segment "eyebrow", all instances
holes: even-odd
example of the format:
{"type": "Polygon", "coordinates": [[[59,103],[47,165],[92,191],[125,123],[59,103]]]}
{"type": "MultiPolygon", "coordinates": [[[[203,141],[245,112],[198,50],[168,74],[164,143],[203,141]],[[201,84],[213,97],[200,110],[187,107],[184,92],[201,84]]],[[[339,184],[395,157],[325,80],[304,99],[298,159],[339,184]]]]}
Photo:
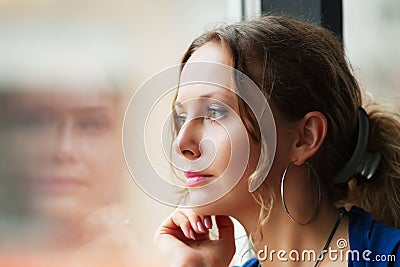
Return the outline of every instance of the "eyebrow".
{"type": "MultiPolygon", "coordinates": [[[[216,95],[220,95],[224,97],[224,98],[228,98],[229,100],[233,97],[227,94],[229,93],[225,93],[225,89],[224,92],[220,92],[220,91],[210,93],[198,96],[196,99],[205,98],[209,98],[213,99],[215,96],[216,95]]],[[[182,103],[178,101],[175,101],[174,106],[175,107],[181,105],[182,103]]],[[[233,92],[229,90],[229,92],[235,93],[233,92]]]]}
{"type": "MultiPolygon", "coordinates": [[[[85,114],[102,114],[107,111],[112,110],[110,108],[105,106],[99,105],[100,106],[95,105],[94,106],[78,107],[72,107],[67,109],[67,112],[71,112],[73,114],[80,114],[78,115],[85,114]]],[[[31,112],[29,113],[36,112],[53,112],[54,109],[55,108],[47,105],[41,105],[43,106],[22,107],[17,108],[13,111],[18,113],[31,112]]]]}

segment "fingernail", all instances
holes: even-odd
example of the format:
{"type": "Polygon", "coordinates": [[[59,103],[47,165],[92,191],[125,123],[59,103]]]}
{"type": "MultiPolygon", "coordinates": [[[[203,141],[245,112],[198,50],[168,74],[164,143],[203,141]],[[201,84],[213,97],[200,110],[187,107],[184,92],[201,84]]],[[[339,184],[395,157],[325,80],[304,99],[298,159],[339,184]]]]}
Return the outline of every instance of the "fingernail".
{"type": "Polygon", "coordinates": [[[192,229],[190,229],[189,232],[190,237],[194,240],[195,240],[195,237],[194,233],[192,229]]]}
{"type": "Polygon", "coordinates": [[[197,222],[197,226],[200,232],[205,233],[205,230],[202,223],[199,221],[197,222]]]}
{"type": "Polygon", "coordinates": [[[206,217],[204,220],[204,223],[207,228],[210,229],[212,228],[212,222],[210,217],[206,217]]]}

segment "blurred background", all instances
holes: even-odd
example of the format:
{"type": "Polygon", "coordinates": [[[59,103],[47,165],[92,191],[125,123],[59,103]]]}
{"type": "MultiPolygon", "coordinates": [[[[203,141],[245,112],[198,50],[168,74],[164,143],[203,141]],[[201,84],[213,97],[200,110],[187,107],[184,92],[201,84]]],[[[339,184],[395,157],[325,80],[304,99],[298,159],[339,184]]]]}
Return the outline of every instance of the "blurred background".
{"type": "MultiPolygon", "coordinates": [[[[144,81],[161,70],[179,63],[181,57],[192,40],[207,29],[260,15],[268,6],[269,1],[243,0],[181,0],[159,1],[129,0],[0,0],[0,262],[0,266],[80,266],[163,266],[153,243],[153,236],[158,226],[173,209],[154,200],[141,191],[129,174],[124,162],[121,144],[121,131],[124,112],[131,97],[144,81]]],[[[344,48],[363,90],[381,101],[389,101],[398,105],[400,97],[400,52],[400,2],[396,0],[354,0],[342,2],[344,48]]],[[[237,241],[240,246],[234,261],[238,264],[247,257],[248,245],[238,225],[237,241]]]]}

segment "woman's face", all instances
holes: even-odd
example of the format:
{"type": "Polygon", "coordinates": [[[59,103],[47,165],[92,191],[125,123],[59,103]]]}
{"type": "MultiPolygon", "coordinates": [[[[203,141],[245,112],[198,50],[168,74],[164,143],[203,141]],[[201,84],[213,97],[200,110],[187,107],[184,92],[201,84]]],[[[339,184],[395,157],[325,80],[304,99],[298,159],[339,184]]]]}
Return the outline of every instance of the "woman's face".
{"type": "Polygon", "coordinates": [[[78,218],[102,206],[115,202],[119,198],[123,165],[123,158],[120,139],[121,133],[122,108],[119,103],[117,95],[110,89],[99,91],[90,90],[86,93],[73,90],[44,90],[43,89],[12,94],[8,103],[9,120],[11,132],[9,139],[9,144],[12,153],[9,158],[14,166],[11,172],[18,184],[15,194],[23,194],[28,199],[26,204],[36,214],[53,217],[68,218],[78,218]]]}
{"type": "MultiPolygon", "coordinates": [[[[232,210],[247,206],[249,201],[255,202],[248,191],[248,177],[254,170],[257,164],[259,147],[250,138],[239,115],[238,103],[236,94],[227,88],[233,88],[228,74],[222,86],[206,84],[191,84],[180,87],[176,99],[174,112],[177,135],[174,145],[174,149],[178,150],[186,161],[182,166],[186,180],[186,184],[189,189],[191,203],[195,206],[202,206],[196,208],[199,213],[210,214],[231,214],[232,210]],[[209,199],[219,199],[213,202],[209,199]]],[[[232,60],[229,52],[216,42],[210,42],[197,49],[190,58],[182,71],[181,80],[186,80],[189,72],[190,64],[196,62],[208,62],[232,66],[232,60]]],[[[216,75],[214,71],[209,71],[209,75],[216,75]]]]}

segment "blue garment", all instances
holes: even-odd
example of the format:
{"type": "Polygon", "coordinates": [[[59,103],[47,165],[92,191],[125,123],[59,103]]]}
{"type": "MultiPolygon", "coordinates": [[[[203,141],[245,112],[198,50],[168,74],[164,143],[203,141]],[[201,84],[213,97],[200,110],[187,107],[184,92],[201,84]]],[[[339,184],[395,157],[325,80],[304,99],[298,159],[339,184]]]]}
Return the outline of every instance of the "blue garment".
{"type": "Polygon", "coordinates": [[[255,267],[259,266],[259,262],[258,262],[257,258],[252,258],[250,259],[244,263],[245,264],[241,266],[243,267],[255,267]]]}
{"type": "MultiPolygon", "coordinates": [[[[391,228],[380,222],[373,221],[369,213],[357,207],[353,207],[349,213],[349,237],[351,253],[348,254],[348,267],[391,267],[400,266],[400,229],[391,228]]],[[[257,267],[259,264],[256,258],[252,258],[245,263],[242,267],[257,267]]]]}
{"type": "Polygon", "coordinates": [[[350,248],[353,251],[359,251],[359,259],[349,259],[349,267],[378,267],[400,266],[400,230],[388,227],[381,222],[377,222],[373,221],[369,213],[357,207],[353,207],[350,212],[349,232],[350,248]],[[365,253],[365,259],[363,259],[363,253],[365,253]]]}

